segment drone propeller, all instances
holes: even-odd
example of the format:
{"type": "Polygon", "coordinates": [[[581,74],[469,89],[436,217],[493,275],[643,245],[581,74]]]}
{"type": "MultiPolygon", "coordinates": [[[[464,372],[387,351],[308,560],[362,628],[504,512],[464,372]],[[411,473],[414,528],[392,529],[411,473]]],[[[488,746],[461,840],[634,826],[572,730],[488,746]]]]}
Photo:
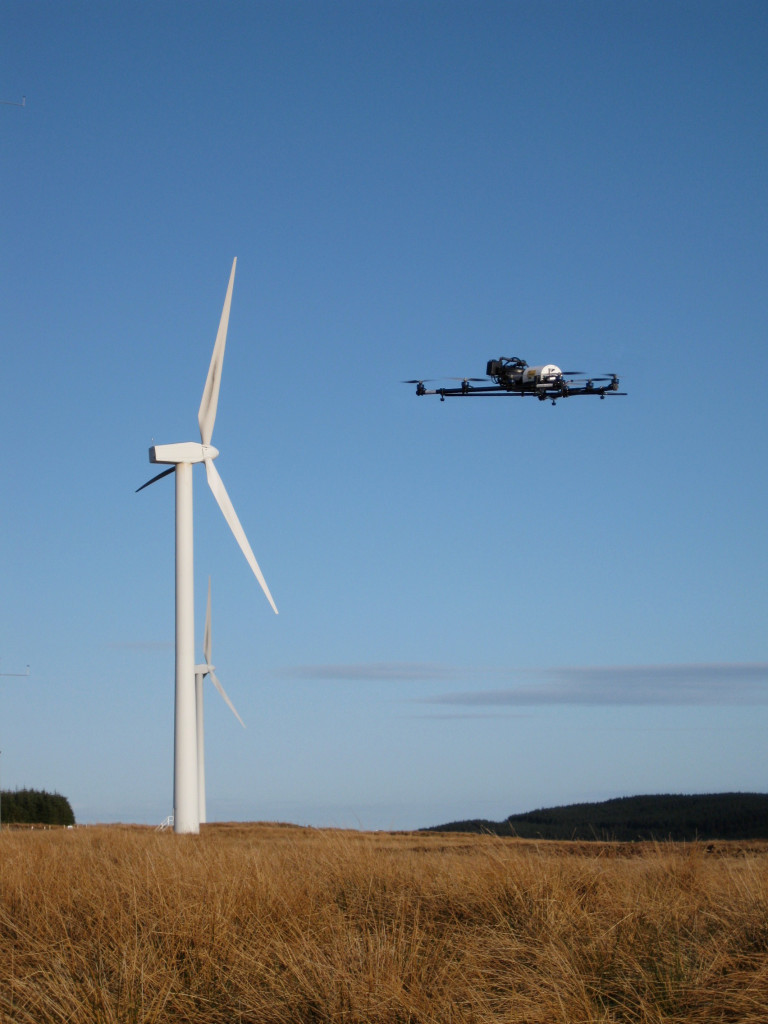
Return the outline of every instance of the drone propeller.
{"type": "Polygon", "coordinates": [[[583,375],[584,371],[561,371],[562,376],[578,376],[583,375]]]}

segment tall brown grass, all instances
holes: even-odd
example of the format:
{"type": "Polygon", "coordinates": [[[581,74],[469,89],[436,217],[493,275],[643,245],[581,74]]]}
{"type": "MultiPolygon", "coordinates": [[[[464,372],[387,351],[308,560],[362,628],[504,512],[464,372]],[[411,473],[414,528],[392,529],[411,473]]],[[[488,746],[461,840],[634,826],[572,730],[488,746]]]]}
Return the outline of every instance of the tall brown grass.
{"type": "Polygon", "coordinates": [[[182,837],[131,827],[0,833],[0,1020],[33,1024],[95,1022],[252,1022],[256,1024],[406,1024],[661,1022],[768,1022],[768,844],[623,846],[554,843],[436,834],[371,834],[235,825],[206,827],[200,837],[182,837]]]}

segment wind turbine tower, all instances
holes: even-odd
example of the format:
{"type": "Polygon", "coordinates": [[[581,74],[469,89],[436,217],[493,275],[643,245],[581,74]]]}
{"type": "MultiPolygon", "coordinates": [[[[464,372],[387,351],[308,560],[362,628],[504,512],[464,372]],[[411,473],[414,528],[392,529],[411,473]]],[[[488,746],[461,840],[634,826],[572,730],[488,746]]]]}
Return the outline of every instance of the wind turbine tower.
{"type": "Polygon", "coordinates": [[[195,670],[196,704],[198,801],[199,819],[201,825],[207,821],[206,802],[204,751],[204,677],[208,676],[241,725],[245,728],[245,724],[215,674],[214,667],[211,663],[211,581],[209,576],[206,617],[203,643],[204,663],[196,665],[195,670]]]}
{"type": "Polygon", "coordinates": [[[139,491],[175,471],[176,525],[176,646],[174,756],[174,832],[179,833],[198,833],[200,822],[198,787],[194,623],[193,511],[192,466],[201,462],[205,464],[207,481],[226,520],[275,613],[277,608],[213,460],[220,454],[211,442],[218,402],[223,361],[236,265],[236,258],[233,263],[221,317],[198,415],[201,443],[189,442],[153,446],[149,450],[149,462],[171,466],[140,487],[139,491]]]}

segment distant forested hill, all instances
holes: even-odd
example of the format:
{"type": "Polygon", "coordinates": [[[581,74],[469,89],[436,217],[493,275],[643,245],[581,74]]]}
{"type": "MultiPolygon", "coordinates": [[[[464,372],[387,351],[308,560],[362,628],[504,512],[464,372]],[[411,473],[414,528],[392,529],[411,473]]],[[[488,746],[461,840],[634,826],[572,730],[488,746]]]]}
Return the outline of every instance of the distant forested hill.
{"type": "Polygon", "coordinates": [[[45,791],[23,789],[12,791],[3,791],[0,795],[0,818],[3,824],[36,824],[73,825],[75,821],[73,812],[67,798],[58,794],[52,794],[45,791]]]}
{"type": "Polygon", "coordinates": [[[683,841],[719,839],[768,839],[768,794],[725,793],[694,795],[649,795],[618,798],[598,803],[583,803],[538,810],[511,816],[500,823],[479,819],[460,821],[433,827],[422,831],[447,831],[478,832],[525,838],[632,841],[653,839],[683,841]]]}

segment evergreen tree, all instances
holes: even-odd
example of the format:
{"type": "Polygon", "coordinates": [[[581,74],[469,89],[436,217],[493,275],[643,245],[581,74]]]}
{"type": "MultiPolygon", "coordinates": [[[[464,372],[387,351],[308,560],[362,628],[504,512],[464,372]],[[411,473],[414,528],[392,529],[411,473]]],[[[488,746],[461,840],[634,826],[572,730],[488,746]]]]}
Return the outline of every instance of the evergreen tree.
{"type": "Polygon", "coordinates": [[[3,824],[23,823],[29,824],[75,825],[75,817],[67,798],[57,793],[52,794],[42,790],[18,789],[13,791],[4,791],[0,793],[0,819],[3,824]]]}
{"type": "Polygon", "coordinates": [[[511,816],[500,823],[478,819],[463,821],[432,827],[427,831],[450,831],[477,832],[525,838],[622,841],[663,840],[687,841],[721,839],[768,839],[768,794],[725,793],[721,794],[640,796],[618,798],[598,803],[576,804],[532,811],[511,816]]]}

